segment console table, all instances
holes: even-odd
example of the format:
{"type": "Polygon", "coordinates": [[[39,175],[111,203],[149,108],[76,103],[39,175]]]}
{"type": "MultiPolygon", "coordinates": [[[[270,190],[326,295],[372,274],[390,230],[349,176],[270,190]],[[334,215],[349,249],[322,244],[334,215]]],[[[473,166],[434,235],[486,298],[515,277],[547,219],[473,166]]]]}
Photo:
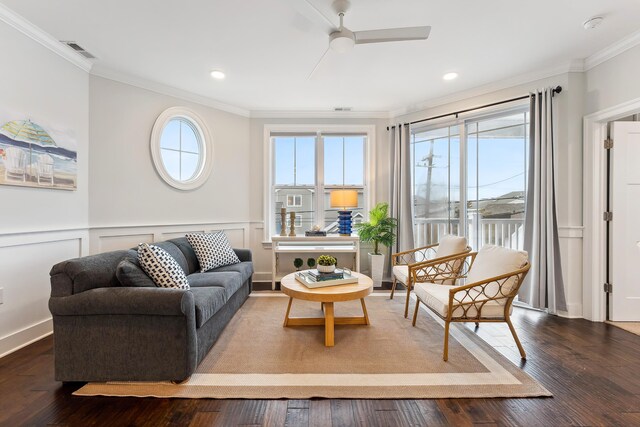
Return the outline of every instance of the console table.
{"type": "MultiPolygon", "coordinates": [[[[274,236],[271,238],[272,242],[272,289],[276,290],[276,282],[281,280],[283,275],[279,274],[279,259],[281,254],[289,254],[294,256],[298,256],[303,259],[310,255],[318,256],[324,254],[336,254],[349,253],[353,254],[353,262],[351,267],[352,271],[360,272],[360,253],[359,236],[351,236],[329,235],[325,237],[319,236],[308,237],[304,236],[287,237],[289,236],[274,236]]],[[[287,271],[285,275],[291,272],[287,271]]]]}

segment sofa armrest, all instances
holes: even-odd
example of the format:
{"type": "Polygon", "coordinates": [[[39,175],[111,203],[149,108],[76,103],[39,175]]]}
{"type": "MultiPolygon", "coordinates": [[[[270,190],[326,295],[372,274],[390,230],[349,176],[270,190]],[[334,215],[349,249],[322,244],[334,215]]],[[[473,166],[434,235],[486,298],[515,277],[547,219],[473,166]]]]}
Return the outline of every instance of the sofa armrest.
{"type": "Polygon", "coordinates": [[[184,290],[161,288],[110,287],[108,288],[97,288],[69,296],[61,297],[52,297],[49,301],[49,309],[54,316],[103,315],[150,315],[173,316],[188,316],[193,313],[194,301],[192,293],[184,290]]]}
{"type": "Polygon", "coordinates": [[[242,263],[243,262],[248,261],[252,261],[252,254],[250,250],[248,249],[239,249],[233,248],[234,251],[242,263]]]}

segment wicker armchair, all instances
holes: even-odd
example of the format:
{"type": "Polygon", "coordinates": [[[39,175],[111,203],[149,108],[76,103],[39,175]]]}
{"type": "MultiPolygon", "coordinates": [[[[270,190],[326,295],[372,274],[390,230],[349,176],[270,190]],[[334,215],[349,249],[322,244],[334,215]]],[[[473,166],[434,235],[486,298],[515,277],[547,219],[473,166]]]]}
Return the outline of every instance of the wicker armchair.
{"type": "MultiPolygon", "coordinates": [[[[468,253],[472,250],[467,244],[466,238],[452,235],[445,235],[439,243],[402,252],[392,254],[392,263],[393,283],[390,298],[393,299],[396,287],[398,282],[404,284],[407,290],[404,317],[408,317],[408,312],[410,293],[415,284],[429,279],[424,275],[431,265],[438,265],[442,259],[454,255],[468,253]],[[417,272],[421,274],[414,274],[417,272]]],[[[436,283],[450,284],[454,283],[445,277],[440,282],[436,278],[436,283]]],[[[461,263],[454,264],[449,267],[452,269],[457,266],[461,266],[461,263]]]]}
{"type": "Polygon", "coordinates": [[[526,252],[486,244],[480,251],[449,257],[436,264],[432,264],[428,270],[423,272],[417,271],[413,274],[440,281],[445,277],[450,280],[466,279],[466,284],[461,286],[445,285],[427,281],[416,284],[415,291],[417,299],[413,319],[413,326],[415,326],[420,303],[422,303],[445,321],[443,360],[448,361],[448,343],[449,327],[451,322],[475,322],[476,326],[481,322],[506,322],[513,336],[522,358],[526,360],[526,355],[510,319],[513,301],[530,267],[526,252]],[[454,274],[449,265],[458,263],[458,271],[454,274]]]}

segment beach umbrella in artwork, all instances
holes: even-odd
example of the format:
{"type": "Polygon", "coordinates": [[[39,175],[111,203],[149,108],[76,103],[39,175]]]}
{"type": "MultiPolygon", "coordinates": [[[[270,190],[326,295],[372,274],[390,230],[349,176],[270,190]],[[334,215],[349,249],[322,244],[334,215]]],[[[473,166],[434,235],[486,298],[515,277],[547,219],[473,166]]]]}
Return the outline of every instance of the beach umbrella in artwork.
{"type": "MultiPolygon", "coordinates": [[[[5,123],[0,129],[0,133],[17,142],[21,142],[28,145],[29,149],[29,159],[32,159],[32,153],[34,144],[44,148],[53,147],[57,147],[57,145],[51,136],[40,126],[30,120],[16,120],[5,123]]],[[[31,173],[33,176],[33,166],[30,166],[31,173]]]]}
{"type": "Polygon", "coordinates": [[[30,120],[16,120],[5,123],[0,129],[0,133],[16,141],[20,141],[29,144],[36,144],[42,147],[56,147],[57,145],[51,136],[40,126],[30,120]]]}

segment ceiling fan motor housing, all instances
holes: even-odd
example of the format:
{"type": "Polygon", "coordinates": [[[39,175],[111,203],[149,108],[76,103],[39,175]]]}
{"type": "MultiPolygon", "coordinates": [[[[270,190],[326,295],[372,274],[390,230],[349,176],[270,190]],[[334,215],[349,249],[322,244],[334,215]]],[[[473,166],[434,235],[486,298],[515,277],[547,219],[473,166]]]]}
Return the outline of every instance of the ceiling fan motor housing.
{"type": "Polygon", "coordinates": [[[330,34],[330,45],[331,49],[337,52],[342,53],[349,51],[354,47],[355,43],[355,37],[353,32],[343,27],[340,31],[336,31],[330,34]]]}

